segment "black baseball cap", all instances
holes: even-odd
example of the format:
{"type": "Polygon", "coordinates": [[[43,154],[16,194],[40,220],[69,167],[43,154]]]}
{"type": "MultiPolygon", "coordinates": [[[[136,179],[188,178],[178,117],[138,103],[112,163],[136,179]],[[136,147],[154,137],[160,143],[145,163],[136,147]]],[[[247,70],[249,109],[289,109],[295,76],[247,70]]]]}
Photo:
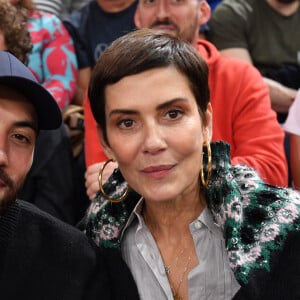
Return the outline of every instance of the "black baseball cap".
{"type": "Polygon", "coordinates": [[[61,126],[62,120],[62,116],[61,111],[55,100],[47,90],[42,85],[38,83],[31,71],[20,61],[14,56],[8,52],[4,51],[0,51],[0,83],[13,89],[25,96],[27,100],[31,102],[35,108],[38,118],[38,128],[44,130],[55,129],[61,126]]]}

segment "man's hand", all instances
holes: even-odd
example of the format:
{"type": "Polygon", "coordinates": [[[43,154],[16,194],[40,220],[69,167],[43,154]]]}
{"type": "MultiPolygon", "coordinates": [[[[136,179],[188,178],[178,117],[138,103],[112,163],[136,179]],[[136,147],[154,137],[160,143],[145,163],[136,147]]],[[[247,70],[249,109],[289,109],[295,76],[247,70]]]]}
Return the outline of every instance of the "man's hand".
{"type": "Polygon", "coordinates": [[[294,100],[296,96],[297,92],[297,90],[292,89],[285,86],[273,80],[266,78],[264,78],[264,79],[268,86],[271,100],[272,109],[279,113],[287,113],[289,109],[290,106],[294,100]]]}

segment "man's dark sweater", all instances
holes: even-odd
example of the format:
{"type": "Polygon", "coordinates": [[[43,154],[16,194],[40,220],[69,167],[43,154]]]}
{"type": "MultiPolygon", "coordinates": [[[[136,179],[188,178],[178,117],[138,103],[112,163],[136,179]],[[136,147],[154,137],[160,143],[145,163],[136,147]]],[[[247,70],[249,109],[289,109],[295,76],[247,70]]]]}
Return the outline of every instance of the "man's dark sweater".
{"type": "MultiPolygon", "coordinates": [[[[29,203],[18,200],[9,207],[4,215],[0,217],[0,298],[8,300],[31,299],[47,300],[108,299],[120,299],[116,294],[109,273],[107,260],[102,254],[97,256],[95,250],[90,244],[86,236],[77,229],[68,225],[45,213],[29,203]]],[[[122,299],[135,299],[137,293],[126,266],[117,263],[120,269],[124,268],[125,279],[122,284],[128,288],[122,299]]]]}

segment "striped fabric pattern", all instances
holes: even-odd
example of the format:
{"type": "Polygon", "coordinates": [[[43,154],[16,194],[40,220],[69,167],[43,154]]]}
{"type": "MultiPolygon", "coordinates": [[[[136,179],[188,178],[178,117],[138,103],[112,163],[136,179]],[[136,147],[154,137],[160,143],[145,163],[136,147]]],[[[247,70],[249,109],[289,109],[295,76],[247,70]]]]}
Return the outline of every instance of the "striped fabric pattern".
{"type": "Polygon", "coordinates": [[[53,14],[57,16],[60,16],[62,11],[62,7],[63,5],[61,0],[53,0],[49,1],[45,0],[34,0],[37,10],[44,12],[53,14]]]}

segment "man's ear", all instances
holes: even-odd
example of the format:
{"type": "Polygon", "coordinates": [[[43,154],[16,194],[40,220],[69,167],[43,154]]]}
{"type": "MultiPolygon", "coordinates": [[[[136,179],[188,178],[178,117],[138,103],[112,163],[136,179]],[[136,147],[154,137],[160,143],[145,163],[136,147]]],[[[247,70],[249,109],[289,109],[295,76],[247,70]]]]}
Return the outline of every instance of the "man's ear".
{"type": "Polygon", "coordinates": [[[115,158],[112,151],[110,147],[105,140],[102,129],[97,124],[97,129],[99,140],[103,149],[104,152],[106,156],[110,159],[115,159],[115,158]]]}
{"type": "Polygon", "coordinates": [[[134,21],[135,25],[139,30],[141,27],[140,16],[139,11],[139,7],[137,6],[134,16],[134,21]]]}
{"type": "Polygon", "coordinates": [[[200,0],[199,7],[198,21],[198,25],[201,26],[205,24],[210,20],[211,14],[211,9],[209,5],[206,0],[200,0]]]}

